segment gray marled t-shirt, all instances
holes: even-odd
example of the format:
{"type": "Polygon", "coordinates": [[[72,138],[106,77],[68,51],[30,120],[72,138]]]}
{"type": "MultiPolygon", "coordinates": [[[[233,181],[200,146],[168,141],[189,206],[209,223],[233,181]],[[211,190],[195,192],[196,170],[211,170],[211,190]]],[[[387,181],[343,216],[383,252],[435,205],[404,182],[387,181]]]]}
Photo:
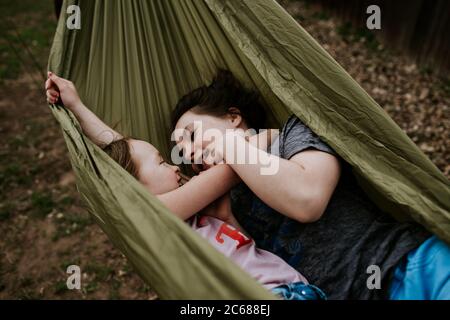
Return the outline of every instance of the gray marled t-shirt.
{"type": "Polygon", "coordinates": [[[419,225],[407,223],[399,223],[383,212],[370,200],[357,183],[348,165],[326,144],[296,117],[292,115],[282,129],[279,139],[279,156],[287,159],[307,149],[315,149],[335,155],[341,160],[342,168],[341,178],[323,215],[316,223],[302,224],[283,215],[270,208],[258,198],[243,184],[233,189],[231,193],[232,210],[243,227],[255,240],[259,247],[277,254],[304,275],[308,281],[322,289],[330,299],[378,299],[387,297],[392,270],[408,252],[421,244],[430,234],[419,225]],[[367,280],[369,276],[366,269],[372,265],[380,266],[382,285],[380,290],[367,288],[367,280]]]}

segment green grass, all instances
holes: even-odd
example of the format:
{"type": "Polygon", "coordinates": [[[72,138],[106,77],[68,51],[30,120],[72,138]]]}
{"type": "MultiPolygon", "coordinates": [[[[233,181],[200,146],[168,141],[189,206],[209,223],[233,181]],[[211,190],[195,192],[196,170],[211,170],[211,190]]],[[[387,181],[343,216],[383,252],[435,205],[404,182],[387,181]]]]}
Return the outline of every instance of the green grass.
{"type": "Polygon", "coordinates": [[[11,163],[4,166],[0,167],[0,191],[3,193],[13,185],[18,185],[26,187],[30,186],[32,182],[32,178],[27,173],[23,167],[21,163],[11,163]]]}
{"type": "Polygon", "coordinates": [[[33,216],[39,218],[44,218],[52,211],[55,206],[55,204],[52,198],[51,194],[43,192],[34,192],[31,196],[31,201],[33,208],[33,216]]]}
{"type": "MultiPolygon", "coordinates": [[[[90,215],[83,215],[76,213],[65,212],[63,217],[56,220],[57,227],[52,237],[52,240],[55,241],[59,240],[61,238],[72,235],[74,233],[83,231],[85,228],[93,223],[93,221],[90,215]]],[[[61,210],[68,205],[67,203],[59,202],[56,207],[57,209],[61,210]]]]}
{"type": "Polygon", "coordinates": [[[86,285],[83,289],[84,292],[87,293],[91,293],[95,292],[98,288],[98,282],[94,281],[92,281],[86,285]]]}
{"type": "Polygon", "coordinates": [[[97,281],[106,281],[109,277],[113,275],[114,271],[113,269],[107,266],[102,265],[94,263],[93,263],[86,265],[86,266],[83,270],[83,271],[94,275],[94,279],[97,281]]]}
{"type": "Polygon", "coordinates": [[[2,168],[0,172],[0,185],[7,187],[8,187],[10,183],[15,181],[18,174],[19,175],[21,171],[20,165],[16,164],[9,164],[2,168]]]}
{"type": "Polygon", "coordinates": [[[59,203],[63,206],[68,206],[72,205],[75,201],[76,200],[72,197],[68,196],[64,196],[60,201],[59,203]]]}
{"type": "Polygon", "coordinates": [[[40,294],[37,293],[30,289],[21,289],[17,297],[18,299],[23,300],[38,300],[41,298],[40,294]]]}
{"type": "Polygon", "coordinates": [[[7,79],[15,79],[22,71],[33,72],[37,71],[35,64],[27,51],[29,50],[39,66],[39,71],[43,72],[45,68],[50,46],[56,26],[56,19],[54,15],[53,2],[48,0],[43,1],[27,0],[2,0],[0,3],[0,83],[7,79]]]}
{"type": "Polygon", "coordinates": [[[19,1],[15,0],[2,0],[0,3],[0,13],[1,11],[0,17],[8,17],[22,15],[25,13],[39,12],[43,12],[47,14],[53,14],[53,1],[46,1],[24,0],[19,1]]]}
{"type": "MultiPolygon", "coordinates": [[[[75,258],[75,259],[68,260],[64,260],[61,264],[60,266],[64,273],[66,272],[68,267],[72,265],[78,265],[78,267],[81,263],[80,259],[79,258],[75,258]]],[[[69,251],[68,253],[70,253],[69,251]]]]}
{"type": "Polygon", "coordinates": [[[348,39],[351,37],[353,28],[351,23],[350,22],[346,22],[346,23],[339,25],[337,29],[337,33],[344,39],[348,39]]]}
{"type": "Polygon", "coordinates": [[[54,286],[54,293],[57,294],[61,294],[69,290],[67,287],[67,285],[66,281],[58,281],[54,286]]]}
{"type": "Polygon", "coordinates": [[[13,137],[11,138],[9,142],[10,146],[14,149],[16,150],[20,148],[21,147],[25,147],[27,144],[25,136],[20,134],[13,137]]]}
{"type": "Polygon", "coordinates": [[[0,79],[9,79],[14,78],[20,73],[21,69],[21,65],[20,61],[16,56],[13,50],[9,46],[4,43],[0,43],[0,57],[2,61],[0,64],[0,79]]]}
{"type": "Polygon", "coordinates": [[[138,290],[139,292],[144,293],[148,293],[152,291],[152,290],[148,285],[144,284],[145,285],[140,286],[138,290]]]}
{"type": "Polygon", "coordinates": [[[23,186],[28,186],[31,184],[32,180],[23,167],[22,164],[18,163],[13,163],[6,165],[6,167],[0,173],[0,184],[7,186],[8,185],[12,183],[16,183],[23,186]]]}
{"type": "Polygon", "coordinates": [[[112,280],[111,278],[111,288],[109,294],[108,299],[113,300],[118,300],[121,298],[119,292],[119,290],[122,285],[123,284],[119,281],[113,278],[112,280]]]}

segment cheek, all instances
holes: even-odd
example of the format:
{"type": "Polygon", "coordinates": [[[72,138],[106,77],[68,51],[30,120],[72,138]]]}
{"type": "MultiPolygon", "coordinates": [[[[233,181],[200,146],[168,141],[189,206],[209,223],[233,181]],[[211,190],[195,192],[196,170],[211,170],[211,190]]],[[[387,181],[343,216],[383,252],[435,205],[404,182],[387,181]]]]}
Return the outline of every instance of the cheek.
{"type": "Polygon", "coordinates": [[[139,181],[144,184],[148,185],[151,184],[153,179],[152,178],[151,171],[146,168],[145,166],[140,168],[138,173],[139,181]]]}
{"type": "Polygon", "coordinates": [[[210,124],[209,122],[209,126],[203,127],[202,130],[202,137],[194,140],[196,147],[204,149],[217,138],[219,138],[223,136],[227,129],[232,129],[226,127],[224,122],[221,120],[217,120],[213,127],[211,122],[210,124]]]}
{"type": "Polygon", "coordinates": [[[174,171],[170,170],[162,170],[157,173],[159,182],[159,186],[162,190],[163,188],[163,193],[171,191],[179,187],[178,178],[174,171]]]}
{"type": "MultiPolygon", "coordinates": [[[[198,149],[198,146],[193,142],[189,140],[190,141],[183,142],[182,145],[179,146],[179,150],[182,150],[182,158],[184,158],[186,160],[190,160],[193,153],[194,152],[198,149]]],[[[181,154],[180,155],[181,157],[181,154]]],[[[173,159],[172,160],[173,162],[173,159]]]]}

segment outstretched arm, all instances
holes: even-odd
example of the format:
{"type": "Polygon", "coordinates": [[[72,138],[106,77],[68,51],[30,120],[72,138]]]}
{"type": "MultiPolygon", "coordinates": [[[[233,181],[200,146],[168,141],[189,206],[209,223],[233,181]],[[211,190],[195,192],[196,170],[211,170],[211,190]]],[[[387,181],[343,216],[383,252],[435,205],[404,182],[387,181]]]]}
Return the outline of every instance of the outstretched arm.
{"type": "Polygon", "coordinates": [[[48,78],[45,84],[46,93],[48,102],[54,104],[60,99],[64,106],[73,113],[79,122],[84,133],[96,144],[100,146],[105,146],[113,141],[121,139],[123,136],[111,128],[101,120],[90,110],[84,105],[79,97],[76,89],[74,85],[71,81],[61,78],[50,72],[48,72],[48,78]]]}
{"type": "Polygon", "coordinates": [[[184,185],[170,192],[157,196],[161,202],[180,218],[186,220],[206,207],[227,192],[241,180],[228,165],[217,165],[205,171],[201,172],[198,176],[194,176],[191,180],[184,185]]]}

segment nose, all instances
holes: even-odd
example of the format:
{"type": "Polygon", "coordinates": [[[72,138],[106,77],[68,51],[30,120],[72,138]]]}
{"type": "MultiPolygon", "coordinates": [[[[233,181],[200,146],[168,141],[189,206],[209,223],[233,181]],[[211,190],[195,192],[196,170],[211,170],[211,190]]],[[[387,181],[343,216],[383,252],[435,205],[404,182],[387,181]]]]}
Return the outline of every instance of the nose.
{"type": "Polygon", "coordinates": [[[171,166],[171,167],[173,171],[177,173],[178,171],[179,173],[180,169],[178,166],[174,165],[171,166]]]}

